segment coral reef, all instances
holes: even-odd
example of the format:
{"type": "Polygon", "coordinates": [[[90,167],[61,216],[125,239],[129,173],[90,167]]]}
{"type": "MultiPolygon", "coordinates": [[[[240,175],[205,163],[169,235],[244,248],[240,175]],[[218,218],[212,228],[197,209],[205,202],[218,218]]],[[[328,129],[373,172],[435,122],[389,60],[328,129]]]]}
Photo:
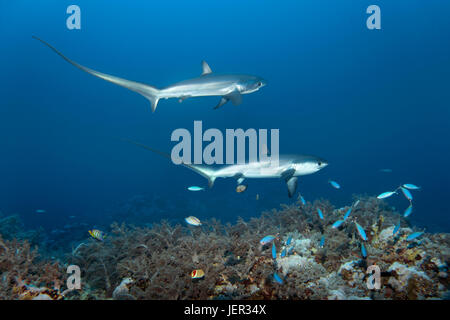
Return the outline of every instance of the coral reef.
{"type": "Polygon", "coordinates": [[[53,263],[39,259],[37,248],[32,249],[28,241],[8,240],[4,240],[0,235],[0,299],[46,299],[47,297],[51,299],[61,299],[63,295],[60,292],[64,283],[65,274],[62,268],[58,262],[53,263]]]}
{"type": "Polygon", "coordinates": [[[320,199],[313,203],[284,205],[278,210],[273,209],[247,221],[239,218],[235,224],[223,224],[215,219],[205,220],[200,227],[175,224],[163,221],[145,227],[126,224],[113,223],[105,240],[85,239],[75,244],[64,260],[66,264],[77,264],[81,268],[82,288],[61,294],[61,280],[64,275],[60,265],[37,260],[36,254],[26,241],[0,241],[1,298],[125,299],[413,299],[444,298],[449,289],[448,268],[450,253],[450,234],[426,234],[412,241],[406,241],[407,236],[416,230],[381,200],[368,197],[359,197],[359,204],[353,207],[351,215],[337,228],[330,228],[335,221],[341,219],[350,207],[336,209],[326,200],[320,199]],[[381,289],[368,289],[366,268],[374,264],[380,268],[381,289]],[[367,258],[362,257],[361,240],[355,226],[355,221],[363,227],[367,235],[364,245],[367,251],[367,258]],[[268,235],[277,235],[275,239],[276,257],[272,256],[272,243],[261,245],[259,240],[268,235]],[[204,269],[205,276],[198,279],[191,278],[191,272],[196,269],[204,269]],[[393,236],[393,227],[400,219],[402,228],[393,236]],[[317,207],[323,211],[324,219],[318,218],[317,207]],[[280,276],[281,281],[274,281],[275,272],[280,276]],[[325,240],[323,247],[319,244],[323,236],[325,240]],[[21,254],[11,255],[17,249],[21,254]]]}

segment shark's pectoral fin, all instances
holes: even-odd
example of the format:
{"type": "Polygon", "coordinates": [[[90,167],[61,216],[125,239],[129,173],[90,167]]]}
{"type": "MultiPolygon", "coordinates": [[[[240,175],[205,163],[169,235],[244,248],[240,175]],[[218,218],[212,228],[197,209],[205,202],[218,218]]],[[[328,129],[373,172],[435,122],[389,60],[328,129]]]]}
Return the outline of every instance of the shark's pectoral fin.
{"type": "Polygon", "coordinates": [[[298,178],[296,177],[291,177],[291,178],[286,181],[286,182],[288,189],[288,194],[289,198],[292,198],[296,191],[298,182],[298,178]]]}
{"type": "Polygon", "coordinates": [[[298,178],[294,176],[295,172],[295,169],[293,168],[285,170],[281,173],[281,177],[285,180],[288,188],[288,194],[290,198],[295,194],[297,188],[298,178]]]}
{"type": "Polygon", "coordinates": [[[214,108],[214,109],[218,109],[219,108],[228,102],[228,99],[224,97],[222,97],[220,101],[214,108]]]}
{"type": "Polygon", "coordinates": [[[242,102],[242,96],[240,92],[237,89],[233,91],[225,96],[224,97],[231,101],[233,105],[235,105],[236,106],[241,104],[242,102]]]}
{"type": "Polygon", "coordinates": [[[181,103],[189,97],[187,96],[183,96],[179,98],[178,102],[181,103]]]}
{"type": "Polygon", "coordinates": [[[209,74],[213,73],[212,72],[212,71],[210,67],[207,63],[206,61],[202,61],[202,76],[209,74]]]}
{"type": "Polygon", "coordinates": [[[287,182],[288,180],[292,178],[295,173],[295,169],[293,168],[285,170],[281,173],[281,177],[287,182]]]}
{"type": "Polygon", "coordinates": [[[222,97],[219,103],[218,104],[214,109],[218,109],[229,101],[231,101],[233,105],[235,105],[236,106],[241,104],[242,102],[242,96],[240,92],[237,89],[222,97]]]}

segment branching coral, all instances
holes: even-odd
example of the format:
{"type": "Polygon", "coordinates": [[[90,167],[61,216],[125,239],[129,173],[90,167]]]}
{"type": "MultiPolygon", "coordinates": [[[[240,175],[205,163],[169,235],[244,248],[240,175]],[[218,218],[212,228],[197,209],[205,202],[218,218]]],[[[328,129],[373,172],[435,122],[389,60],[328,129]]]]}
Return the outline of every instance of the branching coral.
{"type": "Polygon", "coordinates": [[[55,292],[59,292],[65,276],[63,271],[58,262],[51,263],[38,259],[37,248],[32,250],[28,241],[9,240],[3,240],[0,235],[0,299],[5,299],[29,297],[34,297],[35,292],[37,297],[47,289],[55,291],[50,295],[55,296],[55,292]],[[40,290],[34,290],[35,286],[41,286],[40,290]]]}

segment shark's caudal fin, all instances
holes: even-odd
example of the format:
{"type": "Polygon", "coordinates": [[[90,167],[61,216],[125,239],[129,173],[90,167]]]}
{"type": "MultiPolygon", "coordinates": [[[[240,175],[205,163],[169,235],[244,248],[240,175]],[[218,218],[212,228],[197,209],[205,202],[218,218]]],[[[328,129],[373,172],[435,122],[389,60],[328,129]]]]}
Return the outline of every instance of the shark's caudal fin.
{"type": "Polygon", "coordinates": [[[154,87],[144,84],[124,79],[96,71],[83,66],[73,61],[65,56],[55,48],[51,45],[43,40],[37,37],[33,36],[34,39],[38,40],[47,46],[60,56],[65,60],[74,66],[94,76],[121,86],[138,93],[142,95],[148,99],[151,103],[152,113],[156,110],[157,105],[160,98],[158,89],[154,87]]]}
{"type": "MultiPolygon", "coordinates": [[[[188,164],[182,163],[180,164],[190,169],[206,178],[208,180],[208,184],[210,188],[213,187],[216,177],[214,174],[215,173],[213,169],[198,165],[188,164]]],[[[122,139],[122,140],[138,146],[167,158],[171,160],[171,156],[170,155],[142,144],[141,143],[126,139],[122,139]]]]}

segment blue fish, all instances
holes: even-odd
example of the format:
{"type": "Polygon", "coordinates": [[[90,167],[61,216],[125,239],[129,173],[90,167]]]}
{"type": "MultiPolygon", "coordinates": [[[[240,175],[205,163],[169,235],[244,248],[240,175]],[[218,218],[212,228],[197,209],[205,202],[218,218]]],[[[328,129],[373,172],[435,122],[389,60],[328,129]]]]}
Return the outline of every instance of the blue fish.
{"type": "Polygon", "coordinates": [[[403,187],[411,190],[417,190],[421,188],[413,184],[403,184],[403,187]]]}
{"type": "Polygon", "coordinates": [[[300,199],[303,205],[306,205],[306,202],[304,198],[300,195],[299,194],[300,198],[300,199]]]}
{"type": "Polygon", "coordinates": [[[363,243],[361,243],[361,253],[364,259],[365,258],[367,257],[367,252],[365,247],[363,243]]]}
{"type": "Polygon", "coordinates": [[[399,221],[397,225],[395,227],[393,231],[393,235],[394,235],[400,230],[401,222],[399,221]]]}
{"type": "Polygon", "coordinates": [[[408,241],[410,241],[417,238],[421,236],[424,232],[415,232],[411,234],[405,239],[408,241]]]}
{"type": "Polygon", "coordinates": [[[273,241],[276,237],[277,236],[269,235],[267,236],[266,236],[260,240],[260,243],[263,245],[267,244],[273,241]]]}
{"type": "Polygon", "coordinates": [[[378,199],[382,199],[387,198],[393,195],[393,194],[397,194],[396,193],[395,191],[387,191],[389,192],[384,192],[377,196],[378,199]]]}
{"type": "Polygon", "coordinates": [[[281,253],[280,257],[282,258],[286,256],[286,248],[284,249],[283,250],[281,253]]]}
{"type": "Polygon", "coordinates": [[[404,212],[404,215],[403,215],[405,218],[409,216],[412,212],[412,204],[410,204],[404,212]]]}
{"type": "Polygon", "coordinates": [[[324,220],[324,217],[322,212],[320,208],[317,208],[318,216],[319,214],[320,219],[324,220]]]}
{"type": "Polygon", "coordinates": [[[272,244],[272,258],[275,259],[277,258],[276,247],[274,241],[272,244]]]}
{"type": "Polygon", "coordinates": [[[405,188],[401,187],[400,188],[405,197],[410,201],[412,201],[413,197],[409,190],[405,188]]]}
{"type": "Polygon", "coordinates": [[[292,237],[289,237],[286,242],[286,246],[289,246],[292,240],[292,237]]]}
{"type": "Polygon", "coordinates": [[[191,186],[187,188],[189,191],[202,191],[205,189],[202,187],[195,186],[191,186]]]}
{"type": "Polygon", "coordinates": [[[351,214],[352,208],[353,207],[350,207],[344,216],[343,220],[345,221],[349,216],[351,214]]]}
{"type": "Polygon", "coordinates": [[[332,226],[332,228],[337,228],[345,221],[343,220],[337,220],[332,226]]]}
{"type": "Polygon", "coordinates": [[[322,236],[321,240],[320,241],[319,247],[322,248],[324,247],[325,241],[325,236],[322,236]]]}
{"type": "Polygon", "coordinates": [[[280,284],[283,284],[283,281],[279,275],[275,272],[273,276],[275,281],[280,284]]]}
{"type": "Polygon", "coordinates": [[[355,222],[357,229],[358,232],[362,239],[365,241],[367,240],[367,237],[365,232],[363,228],[356,222],[355,222]]]}
{"type": "Polygon", "coordinates": [[[331,180],[329,180],[329,182],[334,188],[339,189],[340,189],[340,185],[335,181],[331,180]]]}

